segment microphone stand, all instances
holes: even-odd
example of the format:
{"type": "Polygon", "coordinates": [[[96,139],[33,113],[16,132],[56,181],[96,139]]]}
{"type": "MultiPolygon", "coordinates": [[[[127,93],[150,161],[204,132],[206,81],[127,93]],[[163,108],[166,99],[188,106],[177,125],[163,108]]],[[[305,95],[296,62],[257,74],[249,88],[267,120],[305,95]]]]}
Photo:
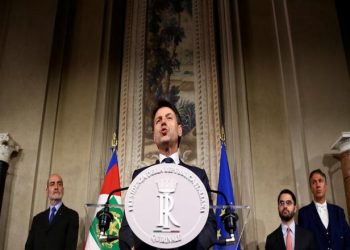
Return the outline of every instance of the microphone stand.
{"type": "Polygon", "coordinates": [[[111,242],[118,239],[118,236],[110,235],[106,233],[110,227],[110,223],[113,219],[113,215],[109,211],[109,201],[111,197],[114,193],[123,191],[128,189],[128,187],[123,187],[125,188],[119,188],[111,191],[104,206],[96,215],[99,221],[99,224],[98,224],[100,232],[99,236],[99,240],[101,243],[110,242],[111,242]]]}
{"type": "Polygon", "coordinates": [[[234,244],[236,240],[234,234],[235,230],[236,232],[237,227],[236,223],[239,219],[237,213],[235,213],[234,209],[231,208],[227,198],[225,194],[223,192],[216,190],[211,190],[209,191],[220,195],[224,198],[226,206],[225,211],[223,215],[221,215],[221,220],[223,221],[225,228],[226,232],[230,235],[230,238],[226,239],[218,240],[216,244],[221,245],[230,245],[234,244]]]}

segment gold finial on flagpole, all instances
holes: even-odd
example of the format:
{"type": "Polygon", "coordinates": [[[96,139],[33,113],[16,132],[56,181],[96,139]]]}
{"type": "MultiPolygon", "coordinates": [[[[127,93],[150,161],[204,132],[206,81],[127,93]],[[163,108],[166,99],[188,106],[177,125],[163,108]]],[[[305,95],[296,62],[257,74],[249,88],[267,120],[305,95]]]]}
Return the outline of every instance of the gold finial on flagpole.
{"type": "Polygon", "coordinates": [[[112,143],[111,141],[111,146],[113,149],[117,149],[118,144],[116,132],[113,133],[112,143]]]}
{"type": "Polygon", "coordinates": [[[221,132],[220,139],[225,145],[226,140],[224,128],[225,127],[221,126],[221,132]]]}

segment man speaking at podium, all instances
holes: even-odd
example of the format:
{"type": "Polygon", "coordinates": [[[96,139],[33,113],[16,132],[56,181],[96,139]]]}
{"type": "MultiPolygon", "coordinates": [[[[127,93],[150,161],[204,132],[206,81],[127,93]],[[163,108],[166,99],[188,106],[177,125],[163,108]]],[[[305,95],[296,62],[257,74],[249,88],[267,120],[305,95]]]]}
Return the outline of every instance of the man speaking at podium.
{"type": "MultiPolygon", "coordinates": [[[[182,128],[180,116],[175,106],[165,100],[160,100],[153,112],[153,139],[159,150],[159,160],[155,164],[164,163],[174,163],[190,170],[196,174],[203,183],[208,192],[210,203],[211,205],[212,203],[209,192],[210,189],[208,177],[203,169],[185,164],[179,158],[179,154],[178,150],[182,134],[182,128]]],[[[210,209],[207,221],[204,227],[197,237],[185,245],[178,248],[178,249],[199,250],[205,250],[215,243],[216,239],[216,221],[213,211],[210,209]]],[[[146,250],[155,248],[141,241],[131,230],[125,217],[124,217],[119,234],[119,239],[120,249],[137,249],[146,250]]],[[[144,170],[150,166],[134,170],[132,178],[133,179],[144,170]]]]}

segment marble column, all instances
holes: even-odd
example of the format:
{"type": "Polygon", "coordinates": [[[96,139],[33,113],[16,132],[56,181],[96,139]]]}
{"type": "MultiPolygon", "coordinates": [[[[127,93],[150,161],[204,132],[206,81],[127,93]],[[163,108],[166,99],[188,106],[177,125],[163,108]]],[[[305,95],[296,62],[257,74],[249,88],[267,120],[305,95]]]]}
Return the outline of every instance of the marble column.
{"type": "Polygon", "coordinates": [[[338,139],[332,146],[331,149],[337,150],[341,153],[335,157],[341,162],[341,166],[343,177],[345,189],[347,208],[349,219],[350,217],[350,132],[342,132],[342,134],[338,139]]]}
{"type": "Polygon", "coordinates": [[[4,191],[8,167],[9,167],[9,163],[10,159],[16,156],[20,149],[19,145],[14,141],[8,133],[0,133],[0,213],[1,215],[1,210],[4,191]]]}

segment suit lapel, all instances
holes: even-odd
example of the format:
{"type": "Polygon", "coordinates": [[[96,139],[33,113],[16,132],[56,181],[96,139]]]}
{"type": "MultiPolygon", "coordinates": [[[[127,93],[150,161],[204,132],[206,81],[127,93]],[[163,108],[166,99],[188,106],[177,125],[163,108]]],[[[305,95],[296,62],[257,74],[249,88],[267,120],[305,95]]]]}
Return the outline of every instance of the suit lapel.
{"type": "Polygon", "coordinates": [[[282,249],[285,250],[286,248],[283,236],[282,228],[280,224],[280,227],[278,228],[278,232],[277,236],[276,241],[278,248],[278,249],[282,249]]]}
{"type": "Polygon", "coordinates": [[[316,205],[314,202],[311,202],[311,209],[312,213],[311,214],[313,219],[315,223],[315,225],[316,225],[323,230],[327,230],[326,229],[322,222],[317,210],[316,205]]]}
{"type": "MultiPolygon", "coordinates": [[[[329,220],[328,226],[328,230],[331,232],[335,230],[336,230],[337,226],[336,219],[336,212],[333,206],[327,203],[328,216],[329,220]]],[[[331,233],[331,237],[334,237],[335,235],[335,233],[331,233]]]]}
{"type": "Polygon", "coordinates": [[[44,226],[49,227],[49,218],[50,208],[46,209],[48,210],[45,210],[44,214],[42,220],[43,218],[43,225],[46,225],[44,226]]]}
{"type": "Polygon", "coordinates": [[[295,245],[294,249],[301,249],[301,245],[303,237],[303,236],[300,231],[297,225],[295,225],[295,242],[294,240],[295,245]]]}
{"type": "Polygon", "coordinates": [[[185,163],[180,160],[182,159],[179,159],[179,165],[186,167],[186,164],[185,163]]]}

